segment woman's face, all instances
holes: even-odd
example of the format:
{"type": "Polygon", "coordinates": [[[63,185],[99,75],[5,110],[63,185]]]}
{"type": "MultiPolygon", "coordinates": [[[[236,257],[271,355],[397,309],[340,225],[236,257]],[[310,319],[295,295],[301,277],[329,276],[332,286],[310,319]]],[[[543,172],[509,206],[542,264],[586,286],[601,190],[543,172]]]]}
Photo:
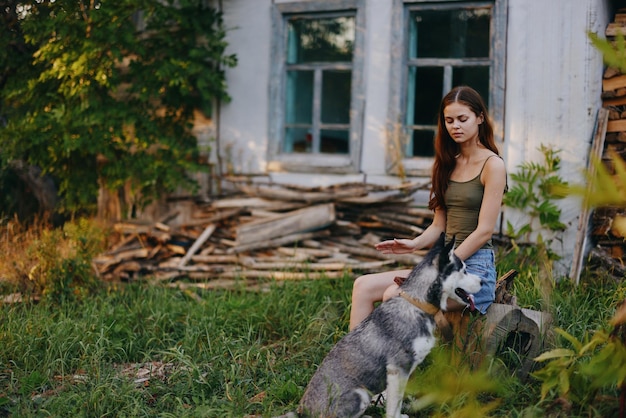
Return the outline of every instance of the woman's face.
{"type": "Polygon", "coordinates": [[[478,138],[479,125],[483,122],[483,116],[477,116],[468,106],[458,102],[454,102],[445,107],[443,113],[446,128],[450,136],[457,144],[472,143],[472,140],[477,140],[478,138]]]}

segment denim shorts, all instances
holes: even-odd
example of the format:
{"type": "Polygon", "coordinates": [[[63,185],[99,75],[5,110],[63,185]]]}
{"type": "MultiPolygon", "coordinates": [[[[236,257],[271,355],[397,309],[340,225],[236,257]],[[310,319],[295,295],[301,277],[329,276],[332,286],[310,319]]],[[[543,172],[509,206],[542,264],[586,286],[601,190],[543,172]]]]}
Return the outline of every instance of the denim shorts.
{"type": "Polygon", "coordinates": [[[494,250],[490,249],[480,249],[465,261],[468,272],[480,277],[483,283],[481,288],[478,292],[474,294],[474,300],[476,308],[484,315],[488,308],[494,302],[495,296],[496,274],[494,250]]]}

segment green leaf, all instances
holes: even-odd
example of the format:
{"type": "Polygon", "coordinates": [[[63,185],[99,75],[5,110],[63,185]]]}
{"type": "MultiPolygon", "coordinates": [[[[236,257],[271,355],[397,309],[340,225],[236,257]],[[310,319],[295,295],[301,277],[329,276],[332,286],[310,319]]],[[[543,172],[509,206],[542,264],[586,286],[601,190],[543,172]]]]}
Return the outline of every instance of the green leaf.
{"type": "Polygon", "coordinates": [[[574,348],[576,352],[580,352],[582,348],[583,344],[572,335],[566,331],[560,328],[555,328],[555,332],[565,339],[570,342],[570,343],[574,348]]]}
{"type": "Polygon", "coordinates": [[[575,357],[576,353],[570,349],[559,348],[557,349],[551,350],[543,353],[533,360],[540,362],[562,358],[568,358],[575,357]]]}

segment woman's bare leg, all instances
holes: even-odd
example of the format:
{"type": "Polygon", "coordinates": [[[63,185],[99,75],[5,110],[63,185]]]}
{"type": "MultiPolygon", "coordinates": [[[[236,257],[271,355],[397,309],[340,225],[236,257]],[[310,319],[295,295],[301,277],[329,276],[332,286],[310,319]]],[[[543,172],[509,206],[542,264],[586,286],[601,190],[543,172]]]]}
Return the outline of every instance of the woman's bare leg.
{"type": "Polygon", "coordinates": [[[405,270],[398,270],[364,275],[357,278],[353,284],[352,301],[349,330],[353,329],[374,310],[375,303],[380,301],[389,299],[397,294],[397,286],[393,279],[398,276],[403,277],[407,277],[411,270],[407,269],[405,270]]]}

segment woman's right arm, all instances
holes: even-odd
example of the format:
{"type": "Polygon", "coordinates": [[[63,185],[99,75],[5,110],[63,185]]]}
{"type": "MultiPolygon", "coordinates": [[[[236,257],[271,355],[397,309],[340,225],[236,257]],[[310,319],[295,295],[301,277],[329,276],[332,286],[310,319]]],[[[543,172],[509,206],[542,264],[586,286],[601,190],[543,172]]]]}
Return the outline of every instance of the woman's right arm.
{"type": "Polygon", "coordinates": [[[430,247],[439,239],[441,233],[446,231],[446,212],[442,209],[436,209],[434,215],[432,223],[426,228],[422,234],[412,239],[396,239],[383,241],[377,244],[375,248],[385,254],[398,254],[409,253],[418,250],[430,247]]]}

